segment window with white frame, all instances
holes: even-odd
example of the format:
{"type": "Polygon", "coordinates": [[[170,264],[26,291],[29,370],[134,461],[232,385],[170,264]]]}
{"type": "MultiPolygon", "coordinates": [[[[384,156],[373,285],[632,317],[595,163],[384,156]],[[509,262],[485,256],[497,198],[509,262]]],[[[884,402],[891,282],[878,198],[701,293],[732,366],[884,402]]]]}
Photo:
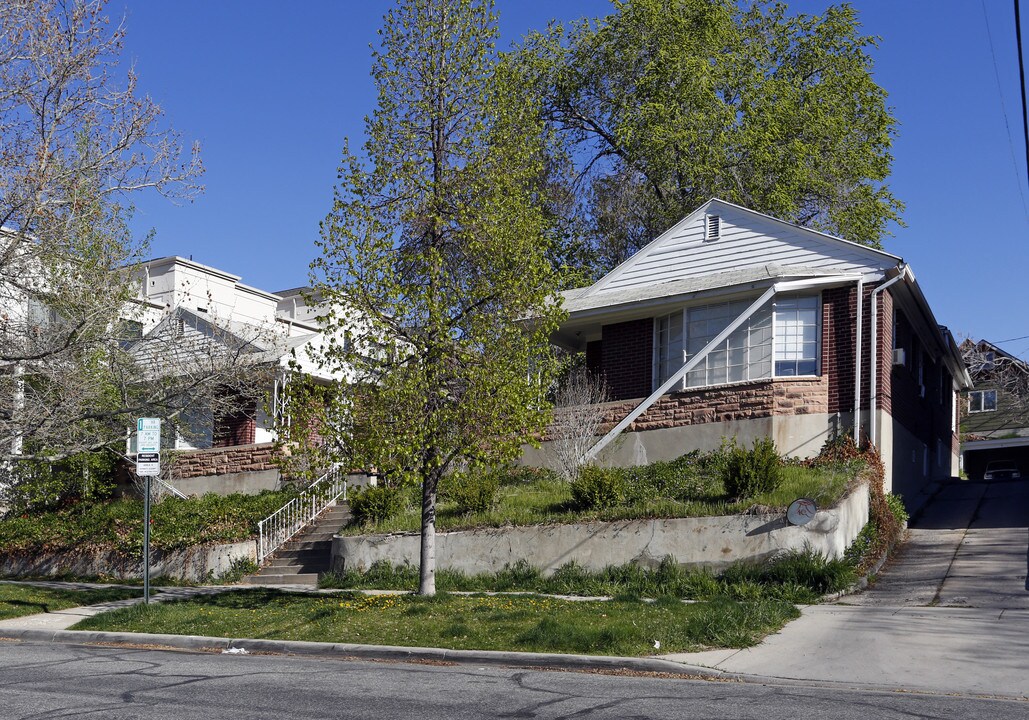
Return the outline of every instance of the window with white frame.
{"type": "Polygon", "coordinates": [[[655,339],[654,368],[655,388],[662,384],[681,367],[684,361],[683,352],[683,312],[679,311],[655,319],[655,339]]]}
{"type": "Polygon", "coordinates": [[[801,376],[816,375],[818,371],[818,358],[819,298],[815,296],[795,296],[775,299],[775,376],[801,376]]]}
{"type": "Polygon", "coordinates": [[[984,390],[982,391],[971,391],[968,395],[968,409],[969,413],[975,413],[996,411],[997,407],[997,390],[984,390]]]}
{"type": "MultiPolygon", "coordinates": [[[[681,387],[698,387],[717,384],[741,382],[781,376],[815,375],[818,371],[820,301],[817,295],[784,297],[758,310],[723,341],[709,352],[687,376],[681,387]]],[[[749,299],[693,307],[655,319],[654,387],[658,387],[682,366],[683,362],[696,355],[753,303],[749,299]]]]}

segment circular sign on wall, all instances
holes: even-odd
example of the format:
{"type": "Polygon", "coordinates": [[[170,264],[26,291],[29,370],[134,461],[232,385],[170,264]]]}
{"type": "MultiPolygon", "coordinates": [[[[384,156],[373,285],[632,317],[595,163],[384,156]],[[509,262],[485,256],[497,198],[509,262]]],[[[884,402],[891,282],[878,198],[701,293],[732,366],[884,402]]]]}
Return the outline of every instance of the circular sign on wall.
{"type": "Polygon", "coordinates": [[[817,512],[817,504],[812,498],[800,498],[791,503],[787,511],[787,520],[791,525],[802,526],[810,522],[814,517],[817,512]]]}

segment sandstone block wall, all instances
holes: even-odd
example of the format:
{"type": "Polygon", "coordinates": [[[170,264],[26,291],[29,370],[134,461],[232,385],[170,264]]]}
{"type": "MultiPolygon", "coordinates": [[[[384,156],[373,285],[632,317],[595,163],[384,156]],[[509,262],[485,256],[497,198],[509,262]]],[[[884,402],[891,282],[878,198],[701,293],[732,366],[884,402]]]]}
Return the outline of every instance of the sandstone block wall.
{"type": "Polygon", "coordinates": [[[184,479],[217,475],[277,470],[277,466],[274,462],[274,445],[269,443],[222,448],[215,448],[185,452],[177,455],[172,472],[172,479],[184,479]]]}
{"type": "MultiPolygon", "coordinates": [[[[674,392],[661,397],[639,418],[630,425],[627,431],[632,432],[672,428],[711,423],[719,423],[770,417],[774,415],[794,415],[824,413],[828,412],[828,378],[824,377],[805,380],[778,379],[735,384],[674,392]]],[[[608,432],[642,401],[641,397],[607,403],[602,406],[604,419],[600,430],[601,434],[608,432]]]]}

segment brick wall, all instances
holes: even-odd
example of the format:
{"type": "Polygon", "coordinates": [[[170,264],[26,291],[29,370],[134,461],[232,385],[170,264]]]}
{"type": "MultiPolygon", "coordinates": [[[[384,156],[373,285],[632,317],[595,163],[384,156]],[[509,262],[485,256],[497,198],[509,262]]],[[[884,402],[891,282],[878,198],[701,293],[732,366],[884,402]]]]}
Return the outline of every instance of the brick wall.
{"type": "MultiPolygon", "coordinates": [[[[929,450],[931,474],[943,472],[949,464],[949,453],[956,452],[959,444],[958,436],[952,429],[952,420],[955,410],[951,376],[941,358],[935,358],[924,348],[911,323],[901,310],[896,313],[896,339],[894,339],[894,300],[888,291],[883,293],[882,313],[880,317],[881,343],[881,405],[886,411],[929,450]],[[905,349],[906,361],[903,365],[893,365],[893,347],[905,349]],[[922,363],[922,383],[919,382],[918,368],[922,363]],[[940,389],[941,375],[945,390],[941,395],[940,389]]],[[[916,462],[921,464],[921,458],[916,458],[916,462]]]]}
{"type": "Polygon", "coordinates": [[[931,393],[926,392],[926,398],[921,395],[917,372],[918,364],[921,360],[922,350],[921,343],[903,313],[899,311],[896,324],[897,346],[905,349],[906,361],[903,365],[888,365],[890,377],[890,389],[889,398],[891,413],[895,419],[908,429],[916,438],[928,444],[932,437],[934,403],[929,402],[931,393]]]}
{"type": "Polygon", "coordinates": [[[274,456],[272,443],[265,443],[225,448],[216,448],[184,452],[176,455],[172,472],[172,479],[182,479],[205,476],[255,471],[273,470],[278,468],[273,461],[274,456]]]}
{"type": "Polygon", "coordinates": [[[652,390],[653,320],[647,318],[603,326],[600,350],[601,363],[610,397],[614,400],[647,397],[652,390]]]}
{"type": "MultiPolygon", "coordinates": [[[[855,330],[857,311],[856,301],[857,291],[855,286],[823,290],[822,355],[822,374],[828,378],[829,412],[853,412],[855,389],[855,330]]],[[[862,324],[862,377],[861,406],[866,412],[871,401],[870,385],[871,339],[871,309],[870,296],[876,285],[865,285],[863,289],[862,324]]],[[[879,344],[883,348],[883,339],[880,335],[879,344]]]]}
{"type": "Polygon", "coordinates": [[[215,448],[233,447],[254,444],[256,434],[256,406],[255,402],[248,402],[246,406],[234,412],[216,416],[214,422],[212,444],[215,448]]]}

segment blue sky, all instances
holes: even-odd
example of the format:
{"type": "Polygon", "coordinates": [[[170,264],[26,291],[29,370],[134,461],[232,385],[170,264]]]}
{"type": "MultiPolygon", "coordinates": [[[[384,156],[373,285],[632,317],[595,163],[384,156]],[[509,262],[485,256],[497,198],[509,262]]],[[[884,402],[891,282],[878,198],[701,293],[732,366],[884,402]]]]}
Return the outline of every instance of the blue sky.
{"type": "MultiPolygon", "coordinates": [[[[374,107],[369,48],[389,3],[317,0],[285,4],[266,0],[111,0],[110,14],[127,13],[126,55],[135,63],[142,89],[157,100],[185,139],[201,142],[207,192],[191,204],[177,206],[159,197],[138,197],[133,227],[141,235],[154,228],[153,255],[179,254],[242,276],[243,282],[270,291],[306,284],[319,224],[329,210],[344,136],[357,148],[363,141],[363,119],[374,107]]],[[[904,222],[883,245],[909,262],[939,319],[957,335],[1001,341],[1007,350],[1029,360],[1029,294],[1029,212],[1012,5],[1008,0],[856,0],[865,33],[882,37],[874,56],[876,80],[887,92],[899,124],[891,189],[906,205],[904,222]]],[[[497,0],[503,47],[550,20],[607,14],[607,0],[497,0]]],[[[792,11],[818,14],[828,3],[808,0],[787,3],[792,11]]]]}

